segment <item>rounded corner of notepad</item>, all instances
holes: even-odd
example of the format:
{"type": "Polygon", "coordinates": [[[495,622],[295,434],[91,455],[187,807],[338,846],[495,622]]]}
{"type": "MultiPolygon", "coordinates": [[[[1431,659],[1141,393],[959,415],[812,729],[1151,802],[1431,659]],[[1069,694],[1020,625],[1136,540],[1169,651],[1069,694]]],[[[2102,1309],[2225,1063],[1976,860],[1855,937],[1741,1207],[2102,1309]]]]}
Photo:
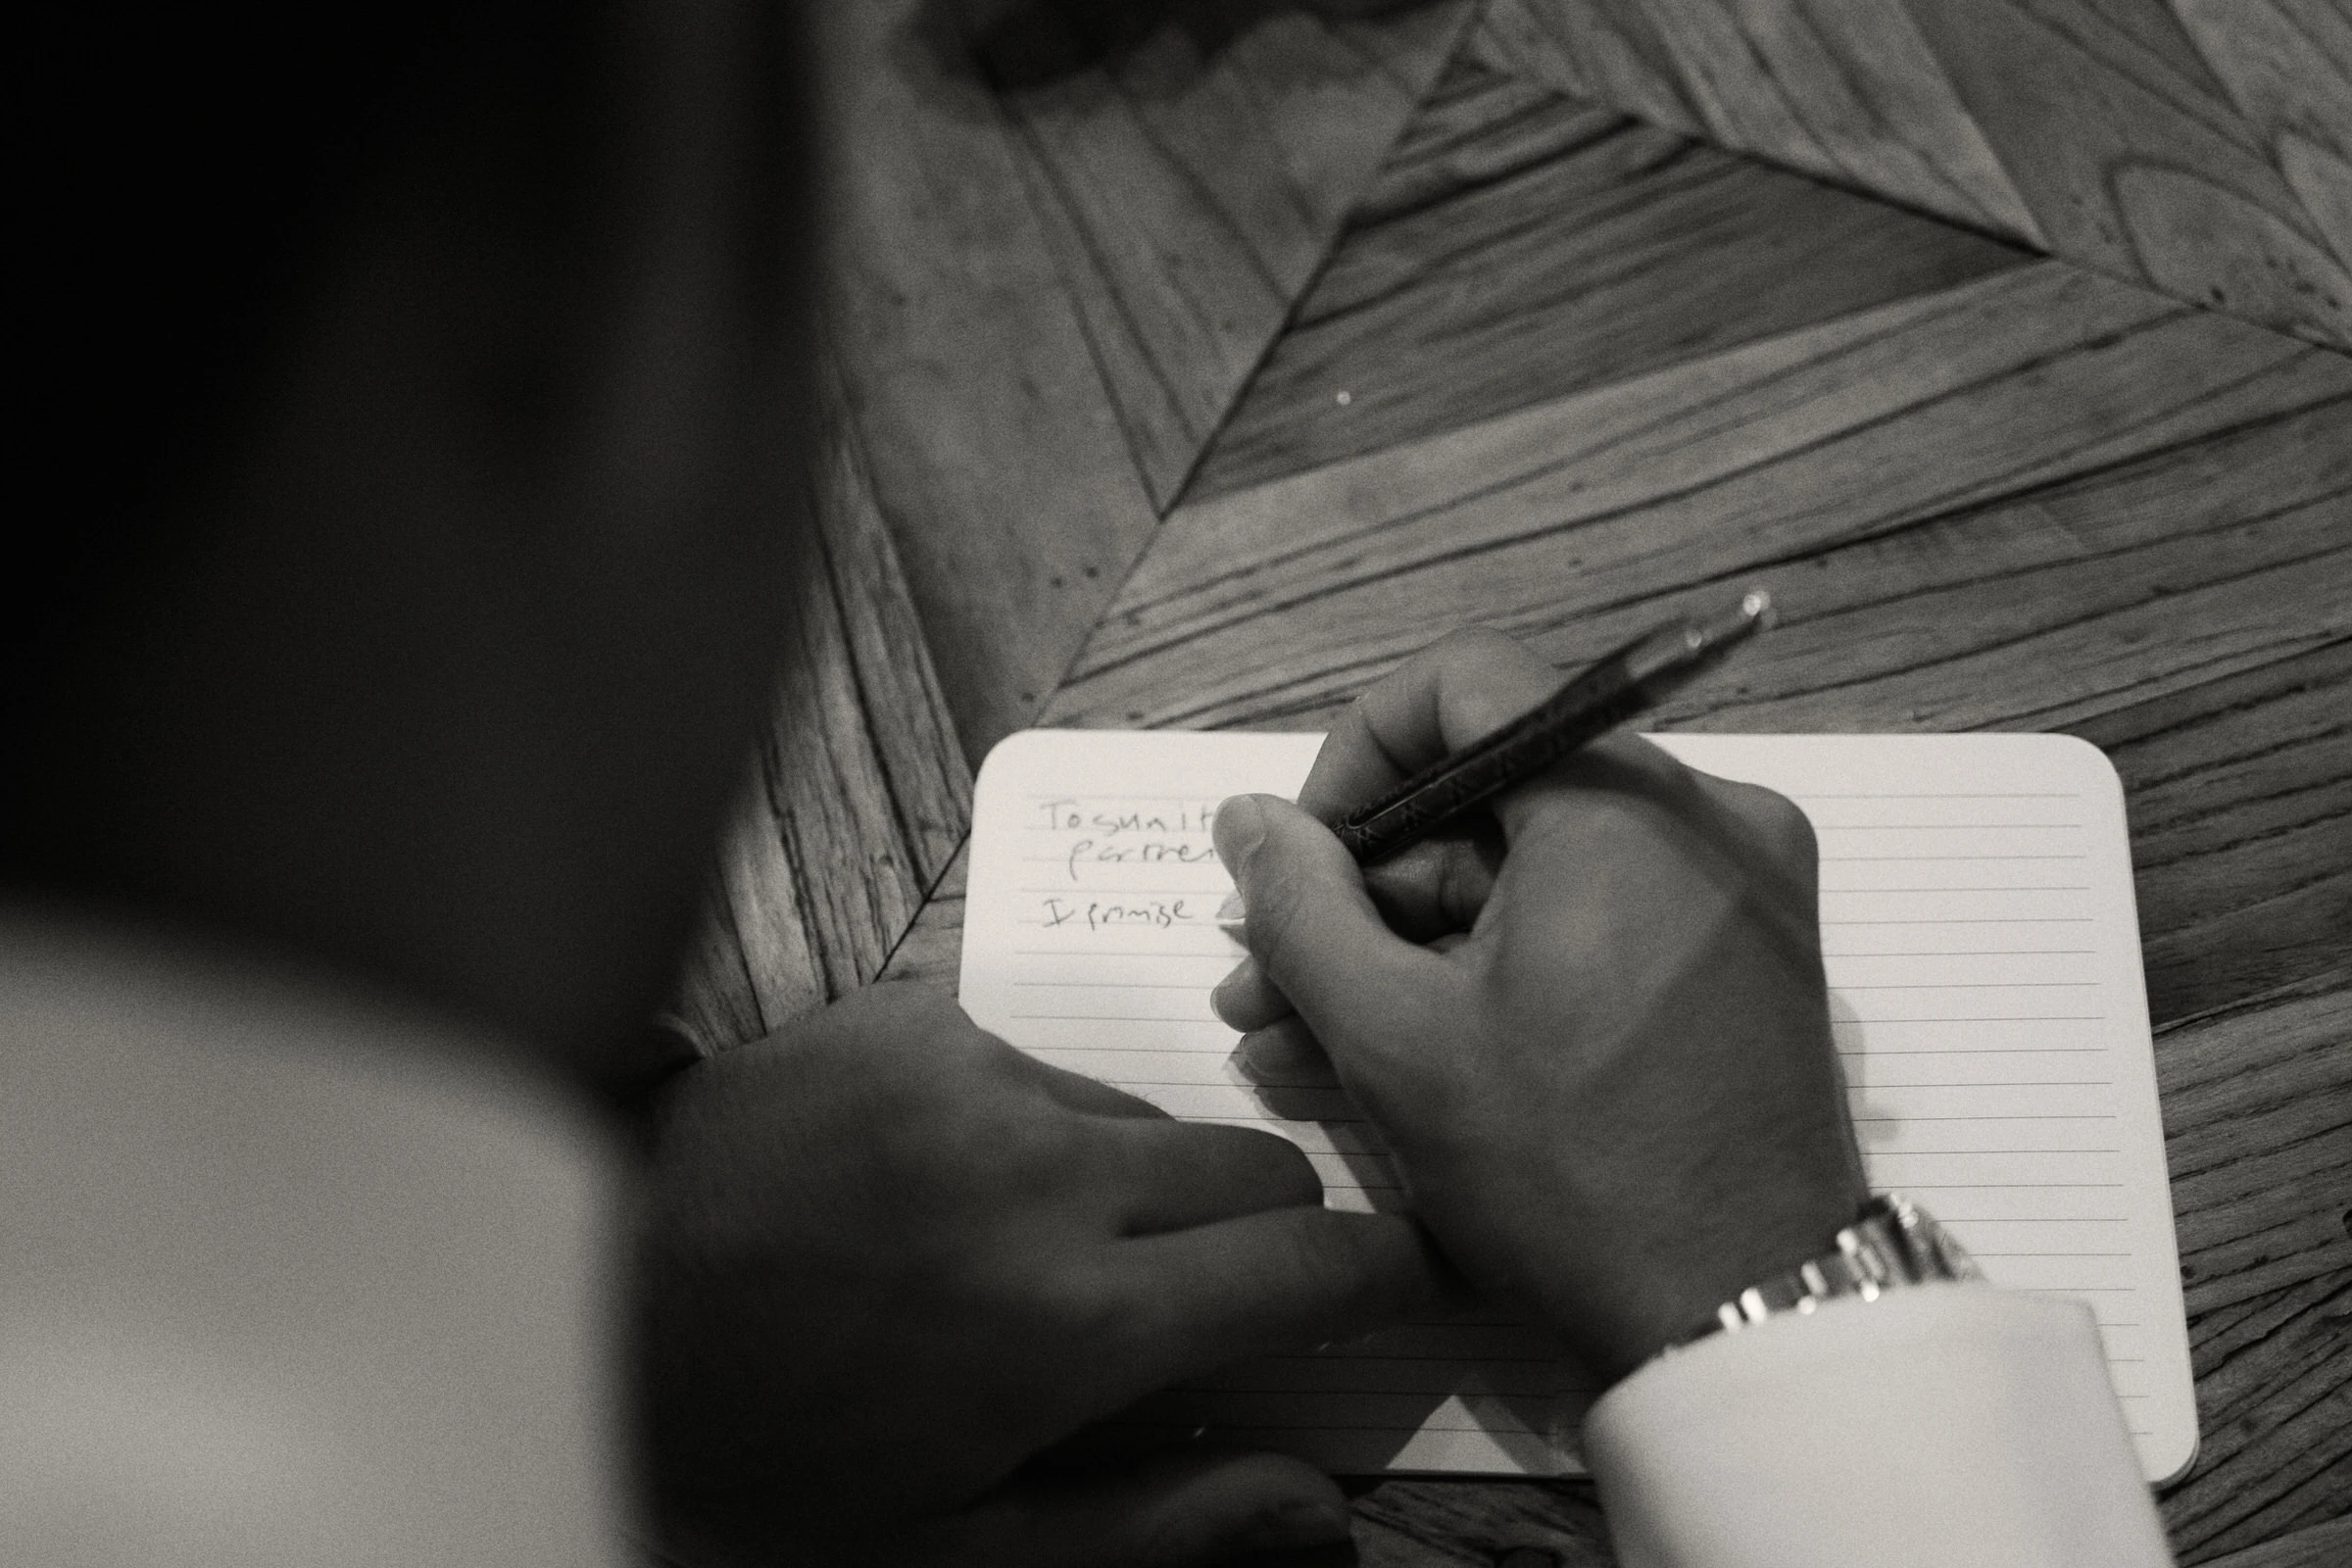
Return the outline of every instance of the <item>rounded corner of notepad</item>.
{"type": "Polygon", "coordinates": [[[1012,731],[996,741],[988,750],[974,778],[975,789],[987,784],[993,772],[1016,765],[1021,756],[1045,743],[1042,738],[1053,732],[1032,727],[1012,731]]]}
{"type": "Polygon", "coordinates": [[[2143,1456],[2150,1486],[2155,1489],[2167,1488],[2183,1480],[2193,1469],[2201,1449],[2201,1434],[2192,1429],[2187,1435],[2185,1446],[2175,1463],[2169,1453],[2156,1453],[2143,1456]]]}
{"type": "Polygon", "coordinates": [[[2062,732],[2049,732],[2040,737],[2073,759],[2074,763],[2114,791],[2120,799],[2123,792],[2121,775],[2109,754],[2095,743],[2080,736],[2062,732]]]}

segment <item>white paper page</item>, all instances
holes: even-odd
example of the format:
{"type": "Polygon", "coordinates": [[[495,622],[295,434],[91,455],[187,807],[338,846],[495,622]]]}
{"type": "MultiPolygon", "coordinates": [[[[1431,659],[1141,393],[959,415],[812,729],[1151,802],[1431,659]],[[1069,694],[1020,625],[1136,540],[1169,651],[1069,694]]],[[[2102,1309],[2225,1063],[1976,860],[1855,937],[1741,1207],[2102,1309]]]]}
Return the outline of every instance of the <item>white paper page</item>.
{"type": "MultiPolygon", "coordinates": [[[[2097,1312],[2119,1393],[2151,1480],[2182,1471],[2195,1451],[2194,1410],[2120,787],[2103,756],[2070,737],[2008,735],[1869,737],[1672,735],[1657,739],[1696,767],[1776,787],[1803,806],[1821,837],[1824,938],[1835,1026],[1873,1186],[1910,1192],[1954,1229],[1997,1284],[2083,1298],[2097,1312]]],[[[1040,1057],[1126,1088],[1180,1116],[1265,1125],[1299,1144],[1323,1177],[1334,1207],[1392,1207],[1396,1187],[1375,1135],[1338,1091],[1286,1091],[1272,1107],[1228,1062],[1237,1038],[1208,1012],[1207,992],[1241,956],[1213,919],[1229,886],[1210,846],[1215,804],[1235,792],[1296,794],[1320,735],[1031,730],[992,751],[977,783],[961,982],[962,1004],[981,1024],[1040,1057]]],[[[1396,1470],[1572,1474],[1586,1381],[1544,1330],[1491,1315],[1408,1325],[1324,1351],[1253,1362],[1147,1400],[1124,1419],[1188,1432],[1208,1425],[1347,1473],[1396,1470]]]]}

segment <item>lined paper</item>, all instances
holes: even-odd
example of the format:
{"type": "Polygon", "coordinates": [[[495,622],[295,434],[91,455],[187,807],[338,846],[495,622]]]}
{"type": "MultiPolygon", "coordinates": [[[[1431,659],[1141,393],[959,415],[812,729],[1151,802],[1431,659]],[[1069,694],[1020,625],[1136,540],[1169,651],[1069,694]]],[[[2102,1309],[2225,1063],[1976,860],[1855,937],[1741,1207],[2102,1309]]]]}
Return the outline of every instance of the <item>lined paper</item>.
{"type": "MultiPolygon", "coordinates": [[[[1669,736],[1655,739],[1694,767],[1777,788],[1803,807],[1820,840],[1824,949],[1834,1024],[1872,1187],[1914,1195],[1956,1233],[1997,1285],[2082,1298],[2096,1313],[2119,1396],[2152,1481],[2183,1472],[2195,1452],[2195,1416],[2120,783],[2096,749],[2065,736],[1669,736]]],[[[1295,796],[1322,740],[1318,735],[1029,730],[992,751],[978,778],[961,978],[962,1004],[982,1025],[1042,1058],[1126,1088],[1181,1117],[1266,1126],[1303,1149],[1337,1208],[1400,1207],[1395,1176],[1375,1131],[1338,1089],[1258,1090],[1229,1063],[1238,1037],[1210,1014],[1206,994],[1242,955],[1213,919],[1230,887],[1209,837],[1218,801],[1244,791],[1295,796]]],[[[1542,1328],[1491,1311],[1410,1324],[1318,1352],[1252,1362],[1149,1399],[1121,1418],[1136,1428],[1213,1429],[1339,1470],[1572,1475],[1589,1382],[1542,1328]]]]}

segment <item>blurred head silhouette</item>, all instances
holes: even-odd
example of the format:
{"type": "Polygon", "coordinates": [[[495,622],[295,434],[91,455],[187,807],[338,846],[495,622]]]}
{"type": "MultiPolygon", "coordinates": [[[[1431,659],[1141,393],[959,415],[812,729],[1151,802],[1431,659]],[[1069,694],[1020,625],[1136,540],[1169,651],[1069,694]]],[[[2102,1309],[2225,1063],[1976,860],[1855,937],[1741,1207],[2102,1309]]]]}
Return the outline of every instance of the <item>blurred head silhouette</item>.
{"type": "Polygon", "coordinates": [[[567,1067],[601,1076],[661,996],[778,648],[781,582],[802,517],[810,171],[793,9],[755,2],[437,5],[64,8],[26,51],[26,221],[20,523],[30,542],[10,579],[6,873],[17,888],[160,919],[343,969],[489,1022],[567,1067]]]}

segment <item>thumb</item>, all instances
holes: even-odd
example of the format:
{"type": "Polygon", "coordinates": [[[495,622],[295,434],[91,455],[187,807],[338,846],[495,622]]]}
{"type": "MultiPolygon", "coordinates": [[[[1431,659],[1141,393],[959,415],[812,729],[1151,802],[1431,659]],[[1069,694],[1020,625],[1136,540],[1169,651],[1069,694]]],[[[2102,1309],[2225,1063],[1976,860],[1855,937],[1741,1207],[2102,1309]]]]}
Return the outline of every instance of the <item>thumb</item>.
{"type": "Polygon", "coordinates": [[[1301,1460],[1268,1453],[1175,1452],[1156,1455],[1106,1474],[1049,1476],[1013,1482],[952,1520],[935,1549],[921,1558],[926,1568],[1220,1568],[1250,1554],[1340,1547],[1350,1539],[1346,1498],[1333,1481],[1301,1460]]]}
{"type": "Polygon", "coordinates": [[[1366,1016],[1392,1018],[1443,982],[1444,966],[1436,956],[1397,937],[1378,914],[1353,859],[1326,826],[1293,804],[1269,795],[1236,796],[1219,807],[1213,827],[1219,858],[1234,877],[1246,911],[1245,942],[1265,976],[1298,1009],[1327,1046],[1344,1050],[1351,1024],[1366,1016]]]}

